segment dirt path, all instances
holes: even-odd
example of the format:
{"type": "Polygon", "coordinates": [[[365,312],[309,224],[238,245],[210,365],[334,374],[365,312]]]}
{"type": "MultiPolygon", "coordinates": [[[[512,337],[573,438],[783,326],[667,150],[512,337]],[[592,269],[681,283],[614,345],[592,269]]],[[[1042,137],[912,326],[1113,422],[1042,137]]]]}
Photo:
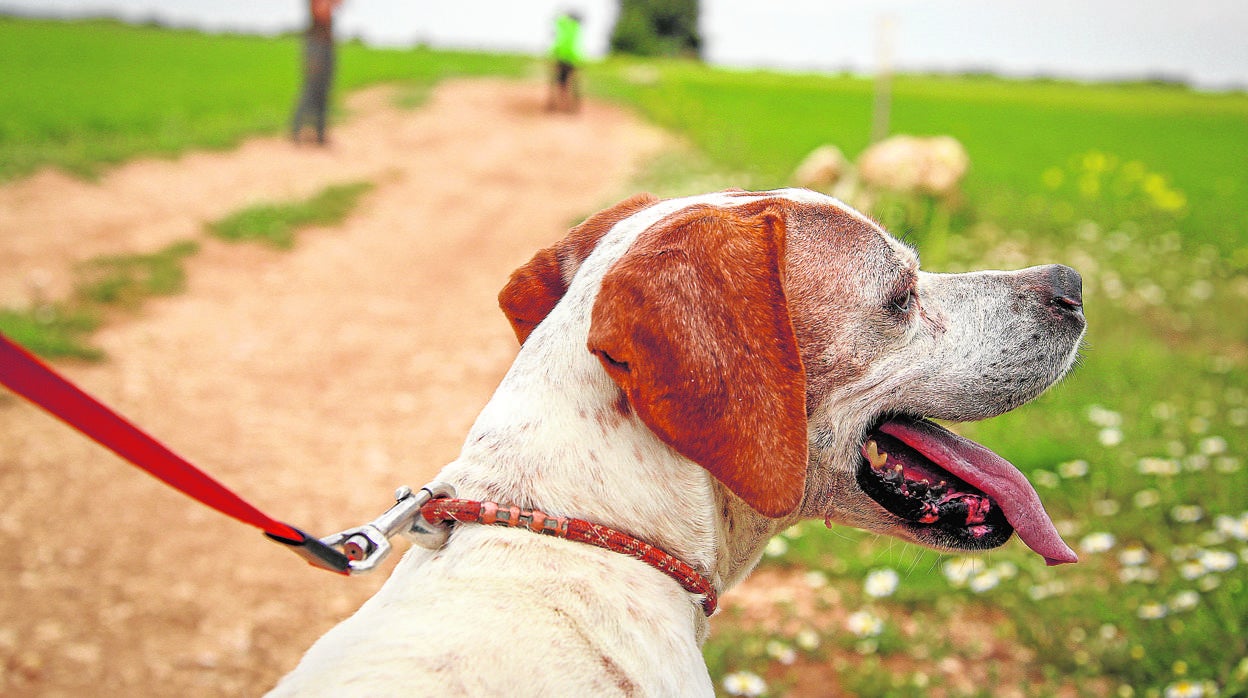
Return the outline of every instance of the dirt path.
{"type": "MultiPolygon", "coordinates": [[[[63,364],[71,378],[272,514],[324,534],[380,514],[397,484],[420,485],[456,455],[464,434],[515,353],[516,343],[494,300],[509,272],[579,217],[623,196],[637,164],[666,145],[664,135],[611,107],[590,103],[579,117],[553,117],[540,111],[540,85],[476,80],[443,84],[421,111],[396,111],[382,89],[354,95],[349,121],[334,130],[331,149],[296,148],[282,139],[258,139],[230,153],[193,154],[174,161],[141,161],[118,168],[94,185],[49,172],[0,189],[0,306],[24,304],[34,282],[54,296],[67,291],[74,263],[98,254],[152,251],[178,239],[199,238],[205,246],[188,265],[189,289],[180,296],[149,303],[139,317],[110,325],[94,337],[110,358],[100,365],[63,364]],[[304,232],[290,253],[206,240],[202,224],[255,202],[306,197],[331,184],[363,180],[376,183],[355,214],[338,228],[304,232]]],[[[192,503],[9,394],[0,394],[0,644],[0,693],[7,695],[255,695],[291,667],[314,638],[357,606],[384,580],[393,561],[370,578],[345,579],[311,569],[246,527],[192,503]]]]}

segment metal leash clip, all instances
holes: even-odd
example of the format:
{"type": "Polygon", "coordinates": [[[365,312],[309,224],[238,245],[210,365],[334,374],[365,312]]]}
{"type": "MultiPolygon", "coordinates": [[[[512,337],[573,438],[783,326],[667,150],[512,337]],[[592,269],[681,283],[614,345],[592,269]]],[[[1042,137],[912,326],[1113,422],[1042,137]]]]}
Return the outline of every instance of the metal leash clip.
{"type": "Polygon", "coordinates": [[[368,524],[342,531],[320,539],[321,543],[336,550],[340,547],[348,562],[346,574],[361,574],[371,571],[393,550],[388,539],[397,534],[405,534],[414,544],[431,549],[437,549],[444,544],[449,533],[449,525],[445,522],[430,524],[420,514],[421,508],[431,499],[456,496],[454,487],[446,483],[432,482],[414,493],[410,487],[402,486],[395,491],[396,503],[380,516],[368,524]]]}

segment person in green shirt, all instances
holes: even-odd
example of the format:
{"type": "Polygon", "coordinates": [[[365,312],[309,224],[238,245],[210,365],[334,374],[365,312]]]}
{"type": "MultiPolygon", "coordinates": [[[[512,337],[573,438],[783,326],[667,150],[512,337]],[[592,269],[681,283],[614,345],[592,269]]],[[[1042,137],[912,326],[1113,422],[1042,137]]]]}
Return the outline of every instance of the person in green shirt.
{"type": "Polygon", "coordinates": [[[559,110],[573,112],[578,111],[580,106],[580,88],[576,71],[583,60],[581,49],[581,18],[574,12],[566,12],[555,19],[555,36],[552,52],[554,67],[547,109],[551,111],[559,110]]]}

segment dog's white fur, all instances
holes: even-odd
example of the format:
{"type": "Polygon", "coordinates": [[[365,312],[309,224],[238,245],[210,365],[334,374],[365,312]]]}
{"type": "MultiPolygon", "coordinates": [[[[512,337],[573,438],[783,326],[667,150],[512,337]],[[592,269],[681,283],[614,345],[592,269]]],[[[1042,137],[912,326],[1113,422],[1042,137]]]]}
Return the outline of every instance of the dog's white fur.
{"type": "MultiPolygon", "coordinates": [[[[1006,411],[1037,395],[1069,369],[1082,334],[1082,321],[1062,323],[1049,317],[1030,289],[1039,271],[940,276],[918,272],[916,255],[864,216],[830,198],[803,189],[761,193],[727,192],[649,203],[611,226],[583,260],[560,256],[566,292],[525,339],[514,364],[470,432],[461,455],[438,475],[464,498],[492,500],[590,520],[623,530],[668,551],[709,576],[721,592],[743,578],[756,563],[769,536],[802,518],[821,517],[936,546],[866,497],[853,481],[862,436],[881,414],[899,412],[955,420],[978,419],[1006,411]],[[603,280],[640,242],[692,210],[730,217],[745,206],[783,228],[781,272],[803,367],[805,424],[798,424],[810,451],[792,508],[761,514],[743,500],[769,483],[727,486],[713,467],[694,462],[648,426],[642,405],[621,405],[622,385],[607,369],[609,349],[593,354],[587,347],[603,280]],[[907,316],[886,307],[897,283],[913,283],[919,308],[907,316]],[[1023,348],[1019,335],[1041,337],[1023,348]]],[[[698,600],[657,570],[623,555],[522,530],[460,524],[441,550],[411,549],[382,589],[355,614],[321,638],[271,695],[710,696],[714,691],[699,650],[709,627],[698,600]]]]}

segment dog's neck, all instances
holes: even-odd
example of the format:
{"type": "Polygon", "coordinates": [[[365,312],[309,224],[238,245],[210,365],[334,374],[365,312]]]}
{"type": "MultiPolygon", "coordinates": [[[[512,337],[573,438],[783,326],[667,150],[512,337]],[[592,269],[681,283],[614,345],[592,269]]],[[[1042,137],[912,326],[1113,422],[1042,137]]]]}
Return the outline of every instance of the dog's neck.
{"type": "Polygon", "coordinates": [[[539,509],[552,516],[573,516],[621,530],[660,548],[707,573],[717,569],[718,529],[713,517],[717,500],[705,472],[689,463],[653,436],[627,408],[621,409],[614,385],[602,374],[595,385],[586,379],[572,378],[565,384],[549,383],[527,371],[511,371],[469,433],[461,456],[439,476],[454,484],[460,497],[479,498],[539,509]],[[599,393],[586,401],[586,392],[599,393]]]}
{"type": "Polygon", "coordinates": [[[660,548],[707,574],[721,592],[744,577],[757,561],[767,540],[781,525],[756,513],[718,484],[708,472],[664,444],[633,413],[623,395],[589,352],[571,353],[557,349],[568,342],[547,343],[536,333],[524,346],[514,364],[468,434],[462,454],[438,476],[457,487],[457,496],[537,508],[551,516],[573,516],[621,530],[660,548]]]}

